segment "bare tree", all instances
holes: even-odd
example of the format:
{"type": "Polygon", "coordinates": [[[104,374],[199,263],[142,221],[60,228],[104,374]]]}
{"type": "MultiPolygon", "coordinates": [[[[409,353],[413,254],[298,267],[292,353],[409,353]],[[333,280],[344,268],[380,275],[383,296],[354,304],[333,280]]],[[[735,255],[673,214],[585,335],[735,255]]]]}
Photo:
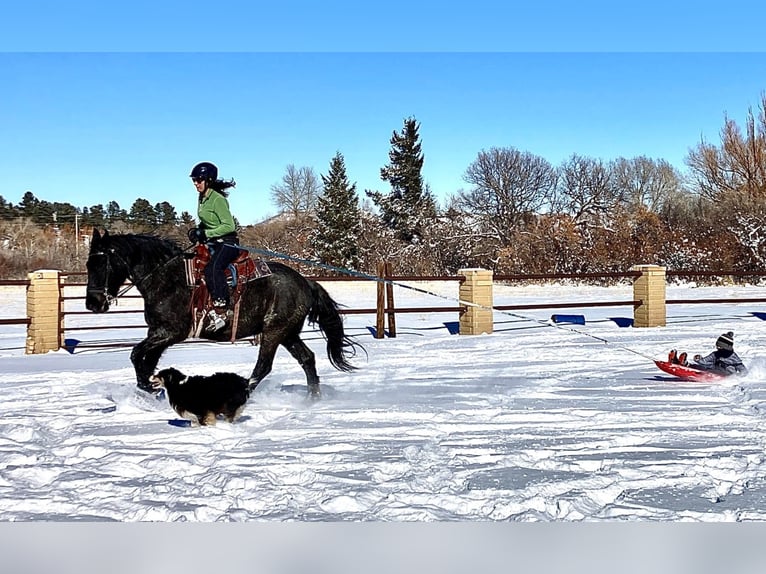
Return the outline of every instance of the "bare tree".
{"type": "Polygon", "coordinates": [[[317,199],[321,191],[321,185],[318,177],[312,168],[308,167],[297,168],[292,164],[287,166],[280,183],[271,186],[271,198],[277,208],[296,217],[302,215],[309,214],[314,211],[317,199]]]}
{"type": "Polygon", "coordinates": [[[556,171],[546,159],[527,152],[522,152],[513,148],[490,148],[479,153],[477,158],[466,170],[463,179],[474,187],[466,191],[460,191],[455,200],[456,207],[465,211],[477,222],[480,230],[496,240],[503,246],[509,243],[515,230],[528,218],[538,212],[551,202],[556,185],[557,177],[556,171]]]}
{"type": "Polygon", "coordinates": [[[750,197],[744,194],[739,194],[739,199],[730,198],[724,201],[724,208],[732,214],[732,220],[726,228],[736,240],[736,243],[743,248],[745,256],[741,262],[743,266],[760,270],[766,266],[766,202],[761,198],[750,197]]]}
{"type": "Polygon", "coordinates": [[[610,169],[613,174],[615,184],[620,191],[628,205],[634,207],[642,205],[652,212],[659,213],[667,203],[676,201],[684,192],[682,177],[672,165],[665,160],[655,160],[644,156],[640,156],[631,159],[619,158],[610,164],[610,169]]]}
{"type": "Polygon", "coordinates": [[[610,212],[623,200],[611,171],[602,161],[573,154],[570,158],[563,163],[559,169],[559,175],[557,191],[557,206],[560,211],[571,216],[576,224],[582,226],[605,225],[610,212]]]}
{"type": "Polygon", "coordinates": [[[717,146],[703,141],[687,155],[686,162],[691,171],[693,190],[699,193],[701,210],[707,228],[724,230],[732,241],[732,252],[736,246],[743,255],[737,260],[738,266],[761,268],[766,260],[766,226],[763,222],[766,215],[766,96],[762,96],[757,115],[750,108],[746,117],[744,132],[733,119],[726,117],[724,125],[720,132],[721,144],[717,146]]]}
{"type": "Polygon", "coordinates": [[[685,160],[691,171],[696,189],[702,196],[713,201],[720,201],[725,193],[741,192],[751,197],[766,197],[766,96],[762,96],[757,118],[749,108],[744,133],[733,119],[727,117],[720,133],[722,146],[718,147],[703,140],[690,152],[685,160]]]}

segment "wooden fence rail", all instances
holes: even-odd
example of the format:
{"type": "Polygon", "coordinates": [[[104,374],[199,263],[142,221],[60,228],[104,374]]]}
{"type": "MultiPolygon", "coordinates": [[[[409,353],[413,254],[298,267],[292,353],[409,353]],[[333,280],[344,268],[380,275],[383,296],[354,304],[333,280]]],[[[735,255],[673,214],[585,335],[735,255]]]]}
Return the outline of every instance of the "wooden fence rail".
{"type": "MultiPolygon", "coordinates": [[[[764,277],[766,273],[725,271],[717,272],[668,271],[658,266],[637,266],[626,272],[566,274],[492,275],[491,271],[474,269],[462,270],[456,276],[401,276],[392,274],[390,265],[383,263],[377,269],[378,277],[312,276],[307,278],[320,282],[377,280],[377,298],[375,307],[363,308],[341,308],[340,314],[376,314],[376,337],[396,336],[396,313],[454,313],[458,315],[461,334],[492,333],[493,311],[520,311],[538,309],[562,309],[628,306],[633,308],[633,327],[665,326],[666,305],[680,304],[741,303],[766,303],[765,298],[721,299],[665,299],[666,280],[668,276],[679,277],[764,277]],[[634,297],[630,300],[608,301],[555,302],[513,305],[492,305],[492,289],[494,284],[548,280],[577,280],[623,278],[632,280],[634,297]],[[454,298],[455,305],[426,307],[396,307],[394,299],[393,285],[417,289],[408,285],[421,282],[456,282],[459,288],[459,297],[454,298]]],[[[65,295],[65,289],[86,286],[85,282],[76,279],[88,275],[82,272],[62,273],[58,271],[33,271],[27,280],[0,280],[0,285],[26,286],[27,290],[27,318],[0,319],[0,325],[27,325],[27,353],[38,353],[65,347],[65,333],[76,331],[145,328],[145,325],[114,325],[80,326],[66,325],[66,316],[92,316],[90,311],[65,311],[65,302],[86,299],[83,295],[65,295]]],[[[111,310],[110,315],[143,313],[141,309],[128,310],[111,310]]],[[[129,343],[108,342],[93,346],[121,346],[129,343]]],[[[122,299],[141,299],[140,294],[125,294],[122,299]]]]}

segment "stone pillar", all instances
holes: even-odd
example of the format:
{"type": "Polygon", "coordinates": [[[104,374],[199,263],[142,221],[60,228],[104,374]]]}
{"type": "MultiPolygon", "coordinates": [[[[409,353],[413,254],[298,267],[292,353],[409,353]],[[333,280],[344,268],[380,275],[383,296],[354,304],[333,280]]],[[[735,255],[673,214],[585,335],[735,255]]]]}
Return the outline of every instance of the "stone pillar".
{"type": "Polygon", "coordinates": [[[480,306],[463,306],[459,320],[459,335],[475,335],[485,333],[489,334],[493,332],[493,274],[491,270],[477,269],[462,269],[457,272],[466,279],[460,284],[459,293],[459,300],[472,303],[480,306]]]}
{"type": "Polygon", "coordinates": [[[27,274],[31,284],[27,287],[27,315],[30,320],[27,330],[26,345],[26,354],[40,354],[60,349],[60,335],[63,331],[63,321],[61,293],[58,270],[39,270],[27,274]]]}
{"type": "Polygon", "coordinates": [[[638,271],[642,274],[633,281],[633,300],[641,300],[642,304],[634,309],[634,327],[654,327],[666,325],[666,268],[655,265],[637,265],[632,267],[630,271],[638,271]]]}

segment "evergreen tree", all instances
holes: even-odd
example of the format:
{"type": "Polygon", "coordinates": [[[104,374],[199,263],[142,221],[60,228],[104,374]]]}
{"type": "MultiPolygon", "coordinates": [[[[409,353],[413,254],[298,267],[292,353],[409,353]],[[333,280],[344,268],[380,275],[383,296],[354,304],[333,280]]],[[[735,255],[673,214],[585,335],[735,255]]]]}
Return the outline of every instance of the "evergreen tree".
{"type": "Polygon", "coordinates": [[[40,202],[31,191],[26,191],[23,196],[18,208],[21,216],[34,220],[38,213],[38,209],[40,202]]]}
{"type": "Polygon", "coordinates": [[[88,208],[83,209],[83,224],[102,228],[105,226],[106,214],[103,204],[96,204],[87,209],[88,208]]]}
{"type": "Polygon", "coordinates": [[[53,223],[53,214],[55,210],[54,205],[45,200],[40,200],[30,191],[26,191],[18,208],[20,215],[29,219],[35,223],[41,225],[47,225],[53,223]]]}
{"type": "Polygon", "coordinates": [[[52,222],[54,210],[53,205],[49,201],[45,200],[40,200],[37,205],[36,209],[36,213],[34,217],[34,222],[38,224],[45,225],[51,224],[52,222]]]}
{"type": "Polygon", "coordinates": [[[343,155],[338,151],[331,161],[328,176],[321,175],[324,188],[322,194],[318,197],[316,209],[317,226],[311,236],[311,243],[316,255],[322,262],[344,268],[357,269],[359,265],[359,256],[358,239],[360,231],[360,214],[359,203],[355,184],[349,184],[343,155]]]}
{"type": "Polygon", "coordinates": [[[173,225],[177,222],[178,218],[174,207],[166,201],[155,204],[154,208],[157,224],[168,224],[173,225]]]}
{"type": "Polygon", "coordinates": [[[117,221],[123,221],[127,219],[127,212],[119,206],[119,203],[115,201],[110,201],[107,205],[106,211],[106,215],[112,224],[117,221]]]}
{"type": "Polygon", "coordinates": [[[17,210],[13,205],[12,202],[7,201],[3,196],[0,196],[0,219],[12,219],[18,215],[17,210]]]}
{"type": "Polygon", "coordinates": [[[185,228],[194,227],[195,225],[195,217],[187,211],[183,211],[180,216],[180,221],[181,225],[185,228]]]}
{"type": "Polygon", "coordinates": [[[54,202],[52,205],[52,210],[56,215],[59,223],[74,223],[75,216],[78,214],[78,208],[67,202],[62,203],[60,202],[54,202]]]}
{"type": "Polygon", "coordinates": [[[148,225],[155,225],[157,222],[157,217],[154,209],[148,201],[147,199],[139,198],[135,200],[132,206],[128,217],[131,222],[148,225]]]}
{"type": "Polygon", "coordinates": [[[381,169],[381,180],[389,182],[392,191],[388,194],[367,190],[366,193],[380,210],[381,219],[386,226],[394,230],[397,237],[405,242],[418,243],[422,237],[424,226],[436,216],[436,208],[434,198],[424,185],[421,173],[424,160],[419,139],[419,123],[412,117],[404,119],[404,126],[400,133],[394,132],[390,141],[391,147],[389,154],[390,163],[381,169]]]}

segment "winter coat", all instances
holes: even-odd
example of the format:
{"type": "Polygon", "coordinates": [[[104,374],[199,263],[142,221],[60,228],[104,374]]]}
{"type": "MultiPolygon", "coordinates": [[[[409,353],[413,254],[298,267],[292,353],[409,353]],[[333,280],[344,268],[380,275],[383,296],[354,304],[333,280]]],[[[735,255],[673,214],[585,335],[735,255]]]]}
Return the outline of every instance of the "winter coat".
{"type": "Polygon", "coordinates": [[[717,349],[717,350],[702,358],[695,358],[693,366],[705,370],[712,371],[727,375],[736,374],[743,374],[747,373],[747,369],[738,355],[733,351],[717,349]]]}

